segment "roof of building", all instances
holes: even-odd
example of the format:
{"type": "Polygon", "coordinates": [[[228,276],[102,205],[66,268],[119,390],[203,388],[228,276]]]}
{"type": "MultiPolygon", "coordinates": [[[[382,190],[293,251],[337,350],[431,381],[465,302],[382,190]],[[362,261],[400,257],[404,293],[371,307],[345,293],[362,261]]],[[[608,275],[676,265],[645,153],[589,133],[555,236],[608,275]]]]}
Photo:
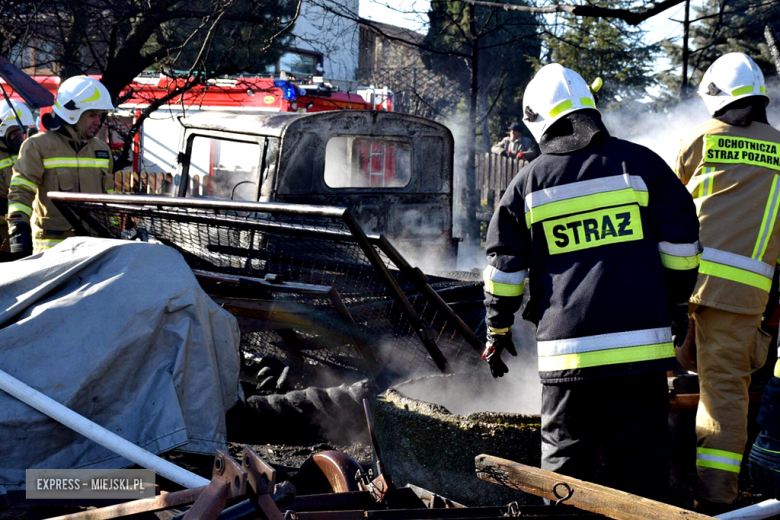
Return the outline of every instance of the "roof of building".
{"type": "Polygon", "coordinates": [[[360,18],[360,25],[382,36],[388,36],[398,43],[402,45],[406,42],[413,44],[417,44],[421,43],[425,35],[406,28],[401,27],[362,18],[360,18]]]}

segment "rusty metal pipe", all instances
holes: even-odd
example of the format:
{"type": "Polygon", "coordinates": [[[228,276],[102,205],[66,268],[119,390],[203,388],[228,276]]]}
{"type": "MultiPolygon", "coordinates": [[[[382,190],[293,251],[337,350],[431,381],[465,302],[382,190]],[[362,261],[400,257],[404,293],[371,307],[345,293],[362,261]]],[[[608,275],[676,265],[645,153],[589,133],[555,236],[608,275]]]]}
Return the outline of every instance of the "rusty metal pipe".
{"type": "Polygon", "coordinates": [[[143,499],[92,510],[50,518],[49,520],[105,520],[147,512],[160,511],[194,503],[207,486],[198,487],[165,494],[152,499],[143,499]]]}

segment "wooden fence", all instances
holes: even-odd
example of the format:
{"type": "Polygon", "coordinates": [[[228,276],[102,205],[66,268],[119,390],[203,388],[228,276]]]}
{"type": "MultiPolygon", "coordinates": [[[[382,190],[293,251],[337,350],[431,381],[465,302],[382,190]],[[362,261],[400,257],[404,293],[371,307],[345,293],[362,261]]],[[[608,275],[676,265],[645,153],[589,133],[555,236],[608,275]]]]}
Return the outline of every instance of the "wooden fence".
{"type": "Polygon", "coordinates": [[[115,172],[115,193],[120,194],[156,194],[173,195],[174,185],[173,175],[170,173],[156,172],[115,172]]]}
{"type": "Polygon", "coordinates": [[[503,156],[491,153],[485,153],[476,155],[476,186],[480,193],[481,207],[477,213],[480,220],[489,221],[501,197],[514,177],[527,162],[526,160],[503,156]]]}

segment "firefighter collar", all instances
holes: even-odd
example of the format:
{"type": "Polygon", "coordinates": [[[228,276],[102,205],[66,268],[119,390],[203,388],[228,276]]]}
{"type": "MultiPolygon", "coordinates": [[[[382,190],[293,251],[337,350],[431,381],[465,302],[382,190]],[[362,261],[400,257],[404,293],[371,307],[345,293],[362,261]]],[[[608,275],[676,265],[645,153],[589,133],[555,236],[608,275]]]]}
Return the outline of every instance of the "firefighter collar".
{"type": "Polygon", "coordinates": [[[568,154],[586,148],[596,139],[609,138],[609,133],[602,121],[599,113],[591,110],[574,112],[557,121],[553,125],[542,137],[539,143],[542,154],[568,154]]]}
{"type": "Polygon", "coordinates": [[[768,124],[766,112],[766,99],[761,97],[753,96],[752,97],[744,98],[728,105],[723,111],[715,114],[714,118],[726,124],[743,127],[748,126],[753,122],[768,124]]]}

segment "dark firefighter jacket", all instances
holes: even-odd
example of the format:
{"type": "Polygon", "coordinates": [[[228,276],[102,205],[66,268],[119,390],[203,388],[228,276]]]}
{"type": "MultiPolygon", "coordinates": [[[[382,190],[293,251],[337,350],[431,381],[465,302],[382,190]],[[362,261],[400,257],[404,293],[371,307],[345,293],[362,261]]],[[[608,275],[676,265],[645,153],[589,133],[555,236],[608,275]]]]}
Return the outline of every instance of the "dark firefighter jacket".
{"type": "Polygon", "coordinates": [[[521,302],[527,276],[531,297],[524,316],[536,324],[541,382],[556,383],[671,369],[675,366],[668,304],[687,302],[696,282],[701,247],[698,241],[698,220],[691,196],[662,159],[645,147],[611,137],[597,118],[598,129],[582,148],[564,143],[564,153],[543,155],[525,167],[511,183],[490,223],[487,240],[488,266],[484,272],[488,326],[499,329],[510,327],[521,302]]]}

